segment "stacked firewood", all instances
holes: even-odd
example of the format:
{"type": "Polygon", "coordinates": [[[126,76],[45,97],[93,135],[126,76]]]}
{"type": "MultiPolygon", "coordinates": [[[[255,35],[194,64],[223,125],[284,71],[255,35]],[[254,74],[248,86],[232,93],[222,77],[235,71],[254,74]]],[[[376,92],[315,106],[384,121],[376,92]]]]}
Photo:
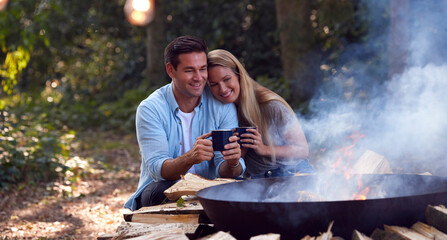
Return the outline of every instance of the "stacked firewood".
{"type": "Polygon", "coordinates": [[[400,226],[394,226],[384,225],[384,229],[375,229],[373,233],[369,237],[355,230],[352,237],[352,240],[371,240],[369,239],[378,240],[447,240],[447,209],[444,205],[434,206],[429,205],[426,209],[425,218],[426,216],[426,223],[422,222],[417,222],[413,224],[411,228],[404,227],[400,226]]]}

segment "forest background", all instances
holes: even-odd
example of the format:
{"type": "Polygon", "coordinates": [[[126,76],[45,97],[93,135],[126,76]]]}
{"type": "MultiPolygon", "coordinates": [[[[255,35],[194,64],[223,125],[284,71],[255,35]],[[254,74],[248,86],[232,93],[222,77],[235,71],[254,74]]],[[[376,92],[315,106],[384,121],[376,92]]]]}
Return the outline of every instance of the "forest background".
{"type": "MultiPolygon", "coordinates": [[[[210,50],[221,48],[231,51],[243,64],[254,79],[284,97],[292,106],[302,122],[311,147],[311,158],[318,169],[327,167],[326,162],[316,160],[331,158],[340,153],[340,148],[377,133],[377,129],[372,129],[364,126],[378,125],[386,131],[393,127],[379,119],[374,123],[361,121],[349,114],[359,109],[379,116],[377,104],[386,109],[376,97],[378,93],[390,96],[389,91],[400,91],[400,85],[392,85],[397,76],[413,76],[420,72],[407,75],[411,66],[444,76],[446,26],[438,25],[447,10],[446,3],[403,0],[396,1],[328,0],[295,1],[279,0],[250,0],[234,1],[214,0],[154,1],[155,19],[146,26],[134,26],[125,20],[123,8],[126,1],[84,0],[73,1],[55,0],[9,0],[4,10],[0,12],[0,77],[2,86],[0,94],[0,193],[4,195],[33,191],[44,186],[49,195],[59,194],[63,198],[86,197],[75,193],[81,181],[105,172],[116,173],[129,166],[124,166],[106,151],[120,150],[138,171],[139,157],[135,137],[135,110],[139,103],[157,88],[169,82],[163,66],[163,50],[167,43],[181,35],[196,35],[206,40],[210,50]],[[415,58],[413,40],[428,39],[426,35],[419,36],[422,28],[431,40],[415,58]],[[346,108],[339,112],[340,106],[349,106],[348,117],[346,108]]],[[[441,145],[446,139],[444,105],[438,105],[434,112],[439,122],[423,122],[437,128],[429,130],[439,133],[435,137],[441,145]]],[[[406,159],[413,167],[423,153],[402,151],[386,157],[393,159],[406,159]]],[[[435,150],[433,159],[445,161],[443,150],[435,150]]],[[[375,145],[380,154],[388,154],[383,145],[379,146],[370,142],[365,149],[375,145]]],[[[432,85],[440,91],[446,88],[435,78],[432,85]]],[[[396,131],[404,140],[406,130],[396,131]]],[[[423,138],[425,145],[435,139],[423,138]]],[[[396,112],[396,104],[388,107],[396,112]]],[[[8,205],[2,200],[1,208],[8,205]]],[[[407,101],[408,105],[414,105],[414,101],[407,101]]],[[[424,81],[431,78],[423,75],[424,81]]]]}

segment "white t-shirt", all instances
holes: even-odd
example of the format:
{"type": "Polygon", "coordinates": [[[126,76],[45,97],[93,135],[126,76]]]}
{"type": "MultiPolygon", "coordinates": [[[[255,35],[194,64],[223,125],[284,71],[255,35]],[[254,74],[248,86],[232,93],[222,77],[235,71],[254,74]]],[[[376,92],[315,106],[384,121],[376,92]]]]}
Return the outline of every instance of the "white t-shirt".
{"type": "MultiPolygon", "coordinates": [[[[194,143],[191,138],[192,132],[192,120],[195,114],[195,110],[189,113],[186,113],[182,112],[179,108],[179,116],[181,120],[182,130],[182,145],[180,149],[179,155],[182,155],[191,149],[194,143]]],[[[188,171],[188,173],[195,173],[195,172],[194,164],[188,171]]]]}

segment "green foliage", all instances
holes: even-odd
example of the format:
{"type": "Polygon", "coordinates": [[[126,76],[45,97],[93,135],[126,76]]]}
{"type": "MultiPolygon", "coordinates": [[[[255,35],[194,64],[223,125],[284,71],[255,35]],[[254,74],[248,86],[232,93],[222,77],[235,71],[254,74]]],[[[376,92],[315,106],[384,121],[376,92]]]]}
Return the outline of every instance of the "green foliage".
{"type": "Polygon", "coordinates": [[[271,78],[278,78],[282,75],[280,54],[279,47],[279,39],[276,28],[276,24],[275,1],[243,0],[245,1],[211,0],[191,0],[189,1],[172,1],[166,2],[169,10],[167,14],[169,17],[167,21],[167,40],[169,41],[180,35],[190,34],[200,36],[206,40],[210,50],[221,48],[232,52],[245,66],[250,75],[255,79],[259,76],[267,76],[271,78]]]}
{"type": "Polygon", "coordinates": [[[268,78],[268,76],[257,77],[256,81],[263,86],[273,90],[274,92],[278,94],[282,97],[286,99],[290,98],[291,91],[289,85],[289,83],[283,78],[278,79],[268,78]]]}
{"type": "Polygon", "coordinates": [[[53,122],[45,109],[45,104],[35,104],[35,100],[30,96],[13,97],[6,103],[6,107],[0,110],[2,121],[0,128],[0,136],[2,143],[0,147],[0,188],[8,188],[21,182],[35,183],[43,181],[48,181],[62,176],[67,168],[64,164],[64,159],[68,158],[71,148],[70,144],[75,135],[74,131],[62,130],[58,129],[57,122],[53,122]],[[13,109],[9,107],[10,105],[20,106],[13,109]]]}
{"type": "Polygon", "coordinates": [[[73,151],[77,148],[78,142],[75,141],[76,133],[61,122],[60,111],[55,107],[57,103],[56,98],[48,98],[57,95],[47,90],[45,94],[37,95],[22,94],[8,97],[0,100],[0,139],[1,143],[0,148],[0,189],[21,188],[28,184],[33,185],[54,180],[60,180],[69,185],[56,187],[56,191],[61,191],[64,196],[71,196],[75,186],[73,184],[90,173],[94,173],[98,171],[91,166],[94,160],[81,158],[73,155],[73,151]]]}
{"type": "Polygon", "coordinates": [[[181,208],[185,206],[185,202],[183,198],[181,196],[176,202],[177,207],[181,208]]]}
{"type": "Polygon", "coordinates": [[[19,46],[17,50],[12,52],[8,52],[5,59],[4,63],[0,71],[0,77],[5,80],[1,81],[3,91],[8,94],[11,94],[14,86],[17,84],[17,76],[19,76],[23,69],[25,69],[29,61],[30,56],[28,51],[22,48],[24,47],[19,46]]]}
{"type": "Polygon", "coordinates": [[[386,77],[387,70],[385,66],[384,55],[387,50],[387,26],[389,19],[387,12],[389,2],[385,0],[371,2],[350,0],[348,1],[326,0],[318,0],[314,6],[311,16],[311,20],[314,31],[315,38],[320,47],[319,53],[321,53],[322,57],[320,64],[322,83],[319,87],[319,94],[336,98],[340,101],[349,101],[356,100],[367,101],[367,92],[371,90],[372,86],[382,82],[386,77]],[[374,5],[374,9],[371,9],[370,5],[374,5]],[[379,32],[375,32],[376,28],[379,32]]]}
{"type": "Polygon", "coordinates": [[[0,77],[3,93],[11,94],[15,85],[18,83],[23,71],[27,66],[30,60],[31,53],[37,45],[49,46],[49,41],[45,34],[46,30],[45,25],[50,21],[48,13],[45,9],[45,0],[38,3],[33,1],[19,0],[9,2],[6,9],[0,13],[0,49],[1,47],[0,58],[3,63],[0,70],[0,77]]]}
{"type": "MultiPolygon", "coordinates": [[[[365,32],[365,25],[360,21],[355,21],[356,5],[354,1],[344,1],[324,0],[320,0],[316,8],[319,10],[313,12],[313,24],[316,36],[322,44],[323,51],[339,52],[343,50],[344,45],[352,41],[358,41],[358,36],[365,32]]],[[[335,55],[331,55],[332,59],[335,55]]]]}
{"type": "Polygon", "coordinates": [[[147,91],[145,87],[141,87],[136,89],[126,91],[122,97],[122,98],[114,102],[102,104],[99,109],[99,111],[105,119],[109,119],[108,120],[107,128],[118,129],[124,131],[135,130],[135,113],[138,106],[140,102],[148,96],[153,90],[147,91]]]}

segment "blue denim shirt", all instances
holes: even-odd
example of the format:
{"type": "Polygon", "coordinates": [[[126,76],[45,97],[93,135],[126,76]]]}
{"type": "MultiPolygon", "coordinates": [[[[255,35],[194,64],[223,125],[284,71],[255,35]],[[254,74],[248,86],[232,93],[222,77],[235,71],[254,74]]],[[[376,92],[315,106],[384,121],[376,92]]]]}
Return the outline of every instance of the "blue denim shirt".
{"type": "MultiPolygon", "coordinates": [[[[136,191],[125,204],[124,207],[132,210],[136,210],[136,199],[150,183],[165,180],[161,175],[161,170],[163,162],[168,159],[173,159],[179,157],[180,148],[182,143],[182,128],[180,119],[178,115],[179,108],[174,96],[171,84],[168,84],[154,92],[147,98],[141,102],[137,109],[136,116],[136,133],[142,159],[140,170],[140,177],[138,187],[136,191]]],[[[207,85],[202,93],[201,102],[195,108],[195,113],[192,123],[192,138],[194,142],[197,137],[217,129],[231,129],[238,126],[238,122],[236,110],[234,104],[224,104],[214,98],[207,85]]],[[[219,167],[224,162],[221,152],[214,152],[214,158],[209,161],[203,161],[202,163],[194,165],[196,174],[208,179],[213,179],[219,176],[219,167]]],[[[246,167],[242,158],[239,160],[244,172],[246,167]]]]}

